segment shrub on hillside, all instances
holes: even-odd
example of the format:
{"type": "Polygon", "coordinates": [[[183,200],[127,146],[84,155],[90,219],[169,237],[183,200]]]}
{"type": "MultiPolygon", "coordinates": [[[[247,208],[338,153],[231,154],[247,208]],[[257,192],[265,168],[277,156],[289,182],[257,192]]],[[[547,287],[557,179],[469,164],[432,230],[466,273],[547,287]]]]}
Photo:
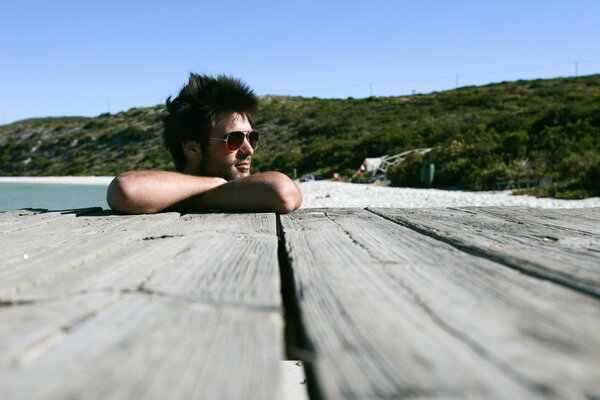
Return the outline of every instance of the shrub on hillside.
{"type": "Polygon", "coordinates": [[[388,171],[388,178],[392,186],[411,187],[417,187],[421,186],[420,176],[422,168],[424,164],[424,156],[416,152],[411,152],[405,159],[404,161],[389,168],[388,171]]]}

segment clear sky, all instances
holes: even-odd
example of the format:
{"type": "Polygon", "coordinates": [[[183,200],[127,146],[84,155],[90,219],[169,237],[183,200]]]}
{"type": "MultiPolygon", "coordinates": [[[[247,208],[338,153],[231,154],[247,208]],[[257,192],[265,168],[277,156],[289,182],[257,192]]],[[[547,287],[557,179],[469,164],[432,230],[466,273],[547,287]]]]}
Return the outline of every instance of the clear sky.
{"type": "Polygon", "coordinates": [[[600,73],[600,0],[453,0],[364,0],[241,1],[115,0],[89,1],[71,0],[0,0],[0,125],[29,117],[95,115],[162,103],[167,95],[175,95],[187,79],[189,72],[234,74],[250,85],[258,95],[293,95],[328,98],[406,95],[509,80],[559,77],[600,73]]]}

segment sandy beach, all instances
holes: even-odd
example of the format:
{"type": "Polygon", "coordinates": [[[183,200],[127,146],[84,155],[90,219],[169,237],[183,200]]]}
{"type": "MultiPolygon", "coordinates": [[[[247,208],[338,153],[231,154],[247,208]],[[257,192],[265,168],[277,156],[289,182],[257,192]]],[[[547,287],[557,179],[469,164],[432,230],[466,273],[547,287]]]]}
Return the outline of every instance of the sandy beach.
{"type": "Polygon", "coordinates": [[[302,208],[323,207],[387,207],[410,208],[445,207],[474,206],[513,206],[543,208],[569,208],[600,207],[600,198],[591,198],[583,200],[563,200],[525,196],[513,196],[510,191],[492,191],[484,192],[450,191],[435,189],[424,189],[402,188],[328,181],[316,181],[299,183],[304,197],[302,208]]]}
{"type": "MultiPolygon", "coordinates": [[[[563,200],[525,196],[514,196],[508,191],[475,192],[428,189],[399,188],[373,185],[327,181],[299,182],[303,195],[302,208],[329,207],[389,207],[412,208],[440,207],[481,206],[513,206],[543,208],[569,208],[600,207],[600,198],[593,198],[582,200],[563,200]]],[[[0,183],[58,184],[81,185],[102,185],[107,186],[114,177],[108,176],[78,177],[0,177],[0,183]]]]}

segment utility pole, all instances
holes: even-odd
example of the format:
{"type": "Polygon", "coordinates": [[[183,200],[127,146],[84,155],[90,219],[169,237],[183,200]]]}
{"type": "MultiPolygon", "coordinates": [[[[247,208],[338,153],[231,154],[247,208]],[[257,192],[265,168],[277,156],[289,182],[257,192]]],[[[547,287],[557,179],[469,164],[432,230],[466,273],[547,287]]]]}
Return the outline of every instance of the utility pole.
{"type": "Polygon", "coordinates": [[[458,80],[459,78],[457,74],[455,77],[455,86],[457,90],[458,88],[458,80]]]}
{"type": "Polygon", "coordinates": [[[370,97],[374,96],[373,95],[372,82],[369,83],[370,93],[370,97]]]}
{"type": "Polygon", "coordinates": [[[575,61],[575,77],[578,77],[578,61],[575,61]]]}

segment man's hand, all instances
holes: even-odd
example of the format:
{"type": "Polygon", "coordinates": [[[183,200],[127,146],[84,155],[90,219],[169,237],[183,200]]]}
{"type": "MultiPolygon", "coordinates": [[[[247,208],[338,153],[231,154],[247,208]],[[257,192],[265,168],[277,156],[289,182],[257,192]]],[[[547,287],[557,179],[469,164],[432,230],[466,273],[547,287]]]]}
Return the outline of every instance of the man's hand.
{"type": "Polygon", "coordinates": [[[180,211],[191,211],[211,209],[226,211],[269,212],[288,213],[300,207],[302,200],[301,192],[297,185],[285,175],[277,172],[267,172],[233,180],[228,182],[221,178],[196,176],[166,171],[131,171],[119,175],[110,184],[107,194],[107,201],[112,209],[128,213],[153,213],[169,209],[180,211]]]}

